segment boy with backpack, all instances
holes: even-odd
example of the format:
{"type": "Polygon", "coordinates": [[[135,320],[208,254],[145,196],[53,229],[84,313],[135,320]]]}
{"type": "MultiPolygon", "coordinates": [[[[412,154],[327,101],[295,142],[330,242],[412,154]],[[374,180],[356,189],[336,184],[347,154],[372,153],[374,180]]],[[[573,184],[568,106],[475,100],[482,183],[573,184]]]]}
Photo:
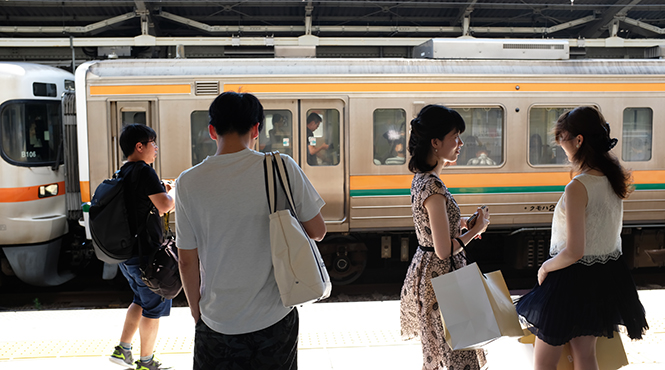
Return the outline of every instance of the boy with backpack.
{"type": "Polygon", "coordinates": [[[139,124],[132,124],[124,127],[120,136],[119,143],[128,161],[121,167],[119,175],[129,181],[124,181],[125,204],[131,232],[138,235],[139,239],[132,258],[118,265],[134,293],[133,303],[128,308],[119,344],[110,357],[111,361],[127,368],[135,368],[139,370],[162,370],[173,369],[163,365],[155,358],[153,353],[159,326],[159,318],[170,315],[171,299],[165,299],[150,290],[142,281],[140,267],[142,258],[146,259],[158,247],[163,239],[161,221],[159,216],[173,209],[175,205],[174,198],[167,193],[171,189],[171,185],[162,183],[151,166],[157,155],[156,132],[149,127],[139,124]],[[131,342],[138,329],[140,337],[140,359],[134,361],[131,351],[131,342]],[[138,257],[140,248],[143,257],[138,257]],[[159,214],[153,211],[153,205],[159,214]]]}

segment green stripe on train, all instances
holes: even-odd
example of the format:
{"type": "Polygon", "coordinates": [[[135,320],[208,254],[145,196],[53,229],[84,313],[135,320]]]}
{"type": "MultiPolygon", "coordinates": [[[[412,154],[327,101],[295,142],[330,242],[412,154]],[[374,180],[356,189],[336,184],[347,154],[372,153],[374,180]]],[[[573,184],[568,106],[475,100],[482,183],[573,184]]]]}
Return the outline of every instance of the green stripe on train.
{"type": "MultiPolygon", "coordinates": [[[[486,194],[509,193],[533,193],[556,192],[563,192],[566,186],[526,186],[524,187],[476,187],[448,188],[452,194],[486,194]]],[[[350,197],[380,196],[401,196],[410,195],[410,189],[369,189],[365,190],[350,190],[350,197]]],[[[665,184],[635,184],[635,190],[665,190],[665,184]]]]}

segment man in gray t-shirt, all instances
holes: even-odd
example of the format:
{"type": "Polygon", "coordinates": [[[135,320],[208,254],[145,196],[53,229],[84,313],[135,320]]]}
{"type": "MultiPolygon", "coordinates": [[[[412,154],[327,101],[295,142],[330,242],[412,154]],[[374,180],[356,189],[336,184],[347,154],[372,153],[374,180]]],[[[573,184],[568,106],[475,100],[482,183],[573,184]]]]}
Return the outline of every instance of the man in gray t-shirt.
{"type": "MultiPolygon", "coordinates": [[[[297,367],[298,316],[295,309],[283,306],[273,272],[269,233],[269,212],[266,196],[263,164],[264,154],[251,150],[263,124],[263,107],[253,95],[227,92],[217,97],[210,107],[210,135],[217,143],[217,153],[181,174],[176,184],[176,231],[183,285],[196,326],[194,358],[194,369],[227,368],[273,368],[288,369],[297,367]]],[[[297,213],[310,237],[319,241],[325,236],[326,228],[320,211],[325,203],[292,158],[282,154],[291,184],[297,213]]]]}

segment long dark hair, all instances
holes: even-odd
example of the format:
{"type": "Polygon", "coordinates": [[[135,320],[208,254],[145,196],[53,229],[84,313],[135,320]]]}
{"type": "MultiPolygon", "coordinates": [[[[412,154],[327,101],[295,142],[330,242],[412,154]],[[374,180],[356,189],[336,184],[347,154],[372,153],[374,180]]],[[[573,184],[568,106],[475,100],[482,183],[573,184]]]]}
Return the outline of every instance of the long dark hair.
{"type": "Polygon", "coordinates": [[[573,139],[579,135],[583,137],[582,143],[571,160],[577,171],[587,168],[598,170],[607,177],[615,193],[622,199],[627,197],[631,191],[631,174],[621,166],[616,156],[609,151],[616,145],[617,139],[610,138],[610,127],[601,113],[595,107],[587,106],[582,106],[562,114],[558,119],[554,131],[555,141],[560,145],[561,141],[573,139]]]}
{"type": "Polygon", "coordinates": [[[464,132],[465,128],[465,123],[461,116],[457,112],[442,105],[427,105],[419,112],[418,116],[411,121],[411,130],[408,145],[408,150],[411,157],[408,167],[410,171],[414,173],[430,171],[436,167],[426,163],[431,149],[431,139],[438,139],[443,140],[446,135],[455,129],[460,133],[464,132]]]}

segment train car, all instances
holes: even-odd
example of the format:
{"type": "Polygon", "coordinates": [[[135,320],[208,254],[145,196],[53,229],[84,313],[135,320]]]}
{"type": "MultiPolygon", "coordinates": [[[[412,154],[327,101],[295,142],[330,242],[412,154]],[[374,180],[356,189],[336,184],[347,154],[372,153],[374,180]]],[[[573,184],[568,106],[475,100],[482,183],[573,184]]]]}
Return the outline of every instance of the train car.
{"type": "MultiPolygon", "coordinates": [[[[74,277],[72,273],[62,271],[58,263],[61,258],[63,238],[69,233],[68,209],[80,208],[80,200],[76,200],[68,206],[65,181],[66,130],[63,120],[62,96],[67,91],[74,90],[74,75],[61,69],[29,63],[0,63],[0,165],[0,258],[2,262],[2,270],[5,275],[15,275],[24,282],[34,285],[47,286],[59,285],[74,277]]],[[[73,184],[78,188],[78,180],[73,184]]]]}
{"type": "Polygon", "coordinates": [[[613,151],[632,172],[636,189],[624,203],[624,252],[632,267],[657,266],[646,251],[663,249],[665,210],[665,148],[653,144],[665,139],[665,60],[514,60],[336,59],[179,59],[113,60],[86,63],[77,69],[77,104],[81,189],[83,201],[89,200],[97,185],[120,167],[123,161],[117,137],[124,124],[139,123],[151,126],[158,133],[159,154],[154,166],[160,178],[171,179],[215,152],[215,143],[207,136],[208,105],[222,91],[252,92],[265,107],[266,123],[255,150],[278,150],[294,157],[327,203],[322,210],[329,232],[319,245],[334,282],[344,285],[360,277],[366,267],[404,271],[417,246],[411,218],[409,156],[405,149],[410,121],[425,104],[443,104],[460,112],[467,124],[462,151],[456,164],[444,169],[442,179],[455,195],[463,214],[470,215],[481,203],[491,208],[492,225],[484,237],[467,248],[471,256],[487,268],[532,272],[547,258],[552,215],[555,205],[571,175],[564,153],[554,144],[551,130],[560,113],[580,105],[596,105],[609,121],[613,136],[620,140],[613,151]],[[309,134],[306,121],[315,112],[323,121],[317,130],[309,134]],[[316,148],[328,146],[313,157],[308,155],[308,147],[316,148]]]}

